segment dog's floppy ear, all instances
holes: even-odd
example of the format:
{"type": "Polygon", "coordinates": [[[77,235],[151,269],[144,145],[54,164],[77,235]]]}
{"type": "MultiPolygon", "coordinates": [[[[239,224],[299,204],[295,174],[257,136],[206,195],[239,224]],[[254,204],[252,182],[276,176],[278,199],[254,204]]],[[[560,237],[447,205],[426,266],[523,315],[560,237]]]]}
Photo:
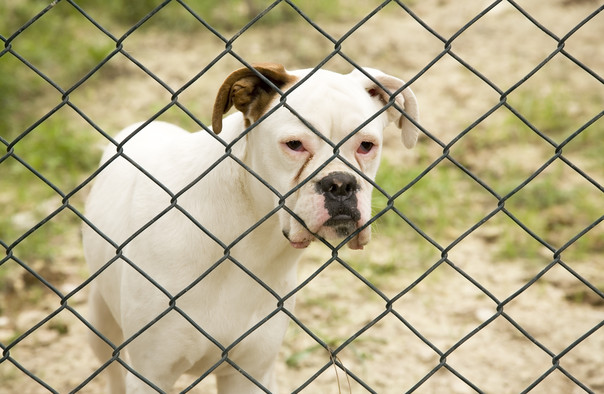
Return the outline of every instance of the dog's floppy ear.
{"type": "MultiPolygon", "coordinates": [[[[385,105],[389,102],[392,93],[398,90],[404,85],[404,81],[375,69],[367,68],[362,68],[369,74],[380,84],[374,82],[360,71],[355,69],[350,75],[360,80],[369,95],[378,99],[385,105]]],[[[419,134],[418,128],[398,110],[394,106],[390,106],[387,111],[388,116],[390,121],[396,124],[401,131],[404,145],[409,149],[414,147],[417,141],[419,134]]],[[[407,115],[415,121],[419,121],[419,110],[417,100],[411,89],[407,87],[395,97],[395,103],[405,111],[407,115]]]]}
{"type": "MultiPolygon", "coordinates": [[[[221,132],[222,128],[222,116],[234,105],[236,109],[243,113],[247,126],[259,119],[266,110],[272,99],[277,93],[269,84],[264,81],[252,70],[248,68],[241,68],[230,74],[223,83],[217,94],[213,110],[212,123],[213,131],[217,134],[221,132]]],[[[280,89],[286,85],[294,82],[296,78],[285,70],[284,66],[280,64],[267,63],[252,65],[255,70],[261,74],[273,84],[280,89]]]]}

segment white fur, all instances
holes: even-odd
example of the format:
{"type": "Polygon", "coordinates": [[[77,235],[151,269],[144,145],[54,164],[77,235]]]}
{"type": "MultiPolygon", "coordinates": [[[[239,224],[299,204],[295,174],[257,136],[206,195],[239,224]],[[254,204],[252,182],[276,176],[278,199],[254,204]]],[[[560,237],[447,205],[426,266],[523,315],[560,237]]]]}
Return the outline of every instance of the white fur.
{"type": "MultiPolygon", "coordinates": [[[[234,113],[223,120],[223,131],[217,138],[204,131],[189,133],[171,124],[153,121],[123,145],[123,154],[135,162],[169,190],[176,199],[124,158],[116,155],[117,148],[111,144],[104,153],[102,163],[111,162],[97,177],[86,205],[86,217],[120,248],[120,257],[102,271],[92,283],[90,297],[91,323],[117,347],[169,308],[170,298],[137,271],[142,270],[174,298],[203,274],[203,279],[176,300],[176,307],[127,345],[120,355],[133,369],[163,390],[168,391],[181,374],[188,372],[200,376],[221,360],[224,348],[228,348],[228,358],[272,392],[276,391],[274,366],[288,322],[288,316],[278,309],[278,300],[232,261],[240,263],[282,298],[296,286],[296,265],[302,249],[318,235],[339,245],[333,230],[322,225],[329,217],[323,205],[324,198],[316,192],[315,182],[335,170],[352,174],[360,186],[358,196],[361,227],[370,217],[371,185],[339,159],[333,160],[314,177],[286,199],[285,203],[304,223],[280,209],[242,239],[236,240],[278,205],[279,197],[225,153],[225,145],[238,138],[245,128],[242,113],[234,113]],[[276,311],[270,319],[231,348],[232,343],[252,327],[276,311]],[[218,160],[219,164],[198,181],[193,182],[218,160]],[[196,329],[180,312],[196,323],[204,333],[196,329]],[[220,264],[208,273],[208,269],[221,260],[220,264]],[[222,345],[214,344],[206,334],[222,345]],[[131,236],[148,225],[139,235],[131,236]]],[[[333,156],[333,148],[312,132],[286,108],[280,108],[232,146],[232,153],[281,194],[286,194],[333,156]],[[285,141],[302,140],[307,152],[294,152],[286,148],[285,141]]],[[[356,74],[343,75],[321,70],[287,96],[287,103],[333,143],[338,143],[359,125],[383,107],[383,102],[366,93],[371,82],[356,74]]],[[[339,147],[341,157],[373,180],[376,173],[381,153],[382,132],[392,114],[389,109],[339,147]],[[366,156],[356,152],[362,141],[372,141],[376,147],[366,156]]],[[[86,258],[93,275],[116,257],[116,248],[86,225],[82,231],[86,258]]],[[[215,369],[219,393],[254,393],[262,391],[226,361],[215,369]]],[[[108,369],[111,393],[155,392],[150,387],[114,361],[108,369]]],[[[114,350],[92,333],[92,346],[103,363],[111,358],[114,350]]],[[[348,243],[352,248],[361,248],[369,241],[370,229],[366,227],[348,243]]],[[[133,125],[122,131],[115,139],[121,142],[141,126],[133,125]]],[[[290,311],[294,308],[294,297],[289,297],[283,307],[290,311]]],[[[309,71],[290,72],[300,79],[309,71]]]]}

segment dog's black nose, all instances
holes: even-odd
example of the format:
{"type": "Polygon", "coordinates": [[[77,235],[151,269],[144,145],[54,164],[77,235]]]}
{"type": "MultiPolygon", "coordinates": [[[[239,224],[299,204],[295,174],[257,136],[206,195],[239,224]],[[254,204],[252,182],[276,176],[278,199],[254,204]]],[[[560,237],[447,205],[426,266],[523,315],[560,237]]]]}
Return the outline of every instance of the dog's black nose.
{"type": "Polygon", "coordinates": [[[351,197],[359,188],[355,177],[350,174],[343,172],[332,172],[323,178],[318,182],[317,187],[321,193],[325,195],[326,198],[337,201],[344,201],[350,199],[351,197]]]}

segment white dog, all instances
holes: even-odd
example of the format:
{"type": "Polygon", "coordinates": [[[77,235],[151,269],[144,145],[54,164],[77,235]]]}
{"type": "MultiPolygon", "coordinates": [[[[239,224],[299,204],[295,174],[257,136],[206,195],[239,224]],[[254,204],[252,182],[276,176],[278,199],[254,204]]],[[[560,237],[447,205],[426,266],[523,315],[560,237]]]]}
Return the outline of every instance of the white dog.
{"type": "MultiPolygon", "coordinates": [[[[418,119],[418,103],[409,87],[395,97],[395,103],[406,115],[389,103],[391,95],[403,86],[403,81],[373,69],[356,70],[346,75],[320,70],[298,84],[311,70],[286,71],[281,65],[263,64],[233,72],[218,90],[212,121],[215,136],[203,130],[192,134],[168,123],[154,122],[141,129],[139,124],[125,128],[103,154],[102,167],[87,201],[86,216],[96,228],[83,227],[85,255],[94,278],[90,295],[90,321],[115,347],[127,343],[107,369],[111,393],[135,393],[168,391],[183,372],[199,376],[215,372],[219,393],[253,393],[263,391],[252,379],[271,392],[277,391],[274,366],[294,303],[297,263],[303,249],[316,238],[337,245],[345,240],[352,249],[361,249],[370,240],[371,184],[379,165],[384,128],[392,121],[401,129],[404,143],[409,149],[415,145],[419,132],[409,118],[418,119]],[[221,119],[233,105],[239,112],[221,119]],[[287,93],[282,97],[274,88],[287,93]]],[[[102,363],[112,359],[115,349],[93,333],[92,346],[102,363]]]]}

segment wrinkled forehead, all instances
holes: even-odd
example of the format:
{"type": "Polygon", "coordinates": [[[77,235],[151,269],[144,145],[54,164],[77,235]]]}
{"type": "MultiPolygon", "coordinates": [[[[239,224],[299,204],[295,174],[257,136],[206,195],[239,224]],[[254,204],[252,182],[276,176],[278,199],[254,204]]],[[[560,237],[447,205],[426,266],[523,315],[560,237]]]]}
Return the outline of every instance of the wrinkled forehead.
{"type": "MultiPolygon", "coordinates": [[[[288,91],[287,102],[293,109],[315,128],[336,143],[363,124],[368,119],[374,115],[376,111],[375,105],[369,95],[358,81],[348,76],[324,70],[320,70],[295,89],[288,91]]],[[[383,127],[379,119],[377,119],[363,129],[363,132],[379,132],[383,127]]],[[[293,73],[301,79],[309,72],[308,71],[302,70],[293,73]]]]}

